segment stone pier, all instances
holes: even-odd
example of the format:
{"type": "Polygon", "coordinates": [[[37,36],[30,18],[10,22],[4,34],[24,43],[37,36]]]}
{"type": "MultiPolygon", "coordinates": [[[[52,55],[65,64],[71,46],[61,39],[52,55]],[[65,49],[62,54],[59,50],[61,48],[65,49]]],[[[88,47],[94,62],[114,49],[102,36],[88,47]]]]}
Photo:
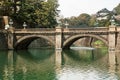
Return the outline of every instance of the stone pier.
{"type": "Polygon", "coordinates": [[[109,39],[108,37],[109,45],[108,49],[109,53],[109,63],[110,67],[114,66],[116,63],[116,53],[115,55],[116,47],[116,34],[117,30],[116,32],[116,26],[112,25],[110,26],[109,27],[109,39]]]}
{"type": "Polygon", "coordinates": [[[56,44],[55,45],[56,49],[62,49],[62,29],[59,25],[57,28],[56,26],[56,38],[55,36],[56,40],[55,38],[56,42],[55,40],[56,44]]]}
{"type": "Polygon", "coordinates": [[[10,50],[14,49],[14,44],[15,40],[14,35],[14,29],[12,27],[8,29],[8,49],[12,49],[10,50]]]}
{"type": "Polygon", "coordinates": [[[109,26],[109,35],[108,39],[109,45],[109,51],[115,51],[115,50],[116,42],[115,44],[116,38],[116,27],[114,26],[109,26]]]}

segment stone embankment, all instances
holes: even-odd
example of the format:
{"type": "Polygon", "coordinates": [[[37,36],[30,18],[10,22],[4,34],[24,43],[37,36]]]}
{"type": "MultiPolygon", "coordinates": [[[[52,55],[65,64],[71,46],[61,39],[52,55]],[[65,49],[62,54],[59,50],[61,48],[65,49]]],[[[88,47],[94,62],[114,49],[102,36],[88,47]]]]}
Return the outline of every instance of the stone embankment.
{"type": "Polygon", "coordinates": [[[6,34],[2,33],[0,33],[0,50],[7,50],[8,49],[7,46],[7,40],[6,42],[7,38],[6,40],[6,34]]]}

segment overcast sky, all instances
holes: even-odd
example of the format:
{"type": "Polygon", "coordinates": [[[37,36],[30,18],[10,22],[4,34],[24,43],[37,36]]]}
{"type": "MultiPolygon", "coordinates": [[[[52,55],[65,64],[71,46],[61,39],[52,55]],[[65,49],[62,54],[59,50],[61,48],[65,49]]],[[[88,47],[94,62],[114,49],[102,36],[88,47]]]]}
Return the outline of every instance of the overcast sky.
{"type": "Polygon", "coordinates": [[[61,13],[59,13],[65,17],[75,16],[79,16],[79,14],[84,13],[93,14],[100,10],[104,8],[108,8],[106,9],[111,10],[115,7],[120,3],[120,0],[59,0],[59,5],[60,5],[58,9],[61,10],[61,13]]]}

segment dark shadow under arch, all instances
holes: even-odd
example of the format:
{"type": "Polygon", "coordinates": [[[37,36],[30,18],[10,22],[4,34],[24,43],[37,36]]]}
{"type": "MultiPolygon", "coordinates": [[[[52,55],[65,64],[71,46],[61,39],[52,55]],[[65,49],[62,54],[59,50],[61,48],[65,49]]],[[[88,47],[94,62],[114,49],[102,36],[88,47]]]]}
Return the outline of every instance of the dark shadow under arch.
{"type": "Polygon", "coordinates": [[[108,41],[103,37],[95,35],[87,34],[83,34],[79,35],[76,35],[69,38],[63,43],[63,49],[69,49],[72,44],[76,41],[81,38],[88,37],[92,37],[102,41],[104,43],[105,43],[106,46],[108,46],[108,41]]]}
{"type": "Polygon", "coordinates": [[[27,49],[30,43],[36,39],[40,38],[44,39],[48,41],[53,45],[55,45],[53,41],[53,40],[48,37],[39,35],[28,35],[30,36],[25,36],[17,40],[14,47],[16,49],[27,49]]]}

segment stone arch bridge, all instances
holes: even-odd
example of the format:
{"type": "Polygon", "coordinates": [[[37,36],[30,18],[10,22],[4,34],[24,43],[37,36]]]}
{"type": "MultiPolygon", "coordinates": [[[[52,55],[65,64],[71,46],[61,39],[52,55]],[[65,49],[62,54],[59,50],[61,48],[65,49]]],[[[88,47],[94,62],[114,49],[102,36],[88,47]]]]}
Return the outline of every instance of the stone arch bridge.
{"type": "Polygon", "coordinates": [[[7,36],[8,49],[20,49],[27,48],[30,43],[34,40],[38,38],[42,38],[48,41],[52,44],[55,45],[55,49],[62,49],[69,48],[72,44],[72,43],[81,38],[86,37],[91,37],[96,38],[102,41],[107,45],[109,50],[112,51],[116,50],[117,48],[119,51],[120,42],[119,44],[120,40],[120,28],[118,27],[112,26],[108,26],[110,27],[99,27],[93,28],[91,27],[87,28],[89,27],[83,28],[65,28],[57,27],[53,29],[49,28],[44,29],[44,28],[22,29],[17,29],[11,28],[7,30],[1,31],[4,32],[7,36]]]}

